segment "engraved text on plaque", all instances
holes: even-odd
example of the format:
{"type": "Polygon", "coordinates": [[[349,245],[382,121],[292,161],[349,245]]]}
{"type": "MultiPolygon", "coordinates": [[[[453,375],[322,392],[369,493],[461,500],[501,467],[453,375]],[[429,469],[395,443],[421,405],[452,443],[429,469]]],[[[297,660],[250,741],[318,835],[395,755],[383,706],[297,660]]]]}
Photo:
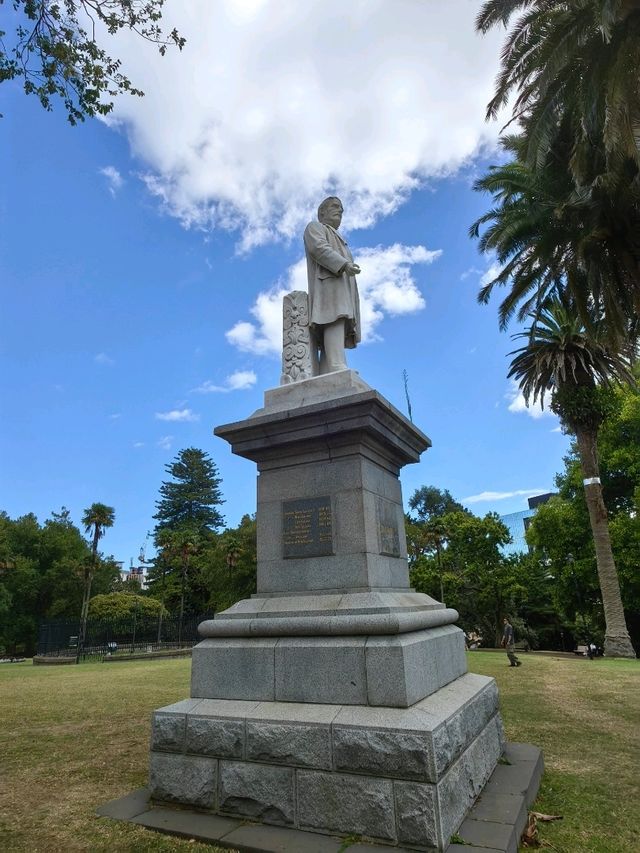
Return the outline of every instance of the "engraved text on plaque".
{"type": "Polygon", "coordinates": [[[282,522],[283,558],[295,558],[333,555],[332,517],[330,496],[321,497],[286,501],[282,502],[282,522]]]}

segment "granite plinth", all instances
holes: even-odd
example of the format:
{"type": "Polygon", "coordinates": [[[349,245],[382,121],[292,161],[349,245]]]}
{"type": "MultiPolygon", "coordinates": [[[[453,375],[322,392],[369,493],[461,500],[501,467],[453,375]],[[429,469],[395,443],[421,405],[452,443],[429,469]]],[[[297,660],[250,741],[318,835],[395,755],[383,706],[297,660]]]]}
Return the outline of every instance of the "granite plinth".
{"type": "Polygon", "coordinates": [[[463,632],[452,624],[430,629],[387,636],[210,637],[199,644],[192,651],[191,695],[195,698],[260,700],[407,707],[433,693],[466,672],[463,632]]]}
{"type": "Polygon", "coordinates": [[[418,461],[421,453],[431,444],[428,438],[379,394],[368,387],[352,370],[287,385],[266,393],[265,408],[243,421],[218,427],[215,432],[230,443],[234,453],[258,462],[257,524],[258,592],[264,595],[358,590],[409,589],[406,542],[399,472],[403,465],[418,461]]]}
{"type": "Polygon", "coordinates": [[[492,772],[505,745],[494,679],[467,673],[406,710],[337,704],[192,700],[157,710],[153,717],[150,786],[153,802],[178,803],[226,816],[256,819],[265,823],[340,835],[359,833],[378,840],[416,845],[425,849],[443,850],[492,772]]]}

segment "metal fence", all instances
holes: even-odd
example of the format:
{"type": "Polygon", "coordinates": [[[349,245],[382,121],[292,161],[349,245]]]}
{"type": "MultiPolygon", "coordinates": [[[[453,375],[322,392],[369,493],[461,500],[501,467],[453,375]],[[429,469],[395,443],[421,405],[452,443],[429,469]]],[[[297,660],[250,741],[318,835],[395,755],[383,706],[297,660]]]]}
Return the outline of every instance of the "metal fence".
{"type": "MultiPolygon", "coordinates": [[[[80,655],[81,660],[102,659],[107,656],[167,651],[174,649],[190,648],[200,640],[197,630],[198,624],[205,619],[212,618],[213,614],[185,614],[181,620],[179,616],[143,616],[135,614],[114,619],[89,619],[87,623],[85,643],[80,655]]],[[[48,657],[78,657],[79,622],[50,620],[39,623],[37,655],[48,657]]]]}

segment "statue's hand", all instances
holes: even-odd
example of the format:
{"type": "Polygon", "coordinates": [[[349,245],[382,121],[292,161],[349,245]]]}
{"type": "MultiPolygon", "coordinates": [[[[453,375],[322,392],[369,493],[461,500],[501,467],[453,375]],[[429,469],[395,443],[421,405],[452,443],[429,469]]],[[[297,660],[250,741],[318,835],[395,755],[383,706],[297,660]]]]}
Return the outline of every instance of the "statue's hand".
{"type": "Polygon", "coordinates": [[[360,275],[361,271],[360,267],[354,263],[347,263],[345,266],[344,271],[347,275],[351,276],[360,275]]]}

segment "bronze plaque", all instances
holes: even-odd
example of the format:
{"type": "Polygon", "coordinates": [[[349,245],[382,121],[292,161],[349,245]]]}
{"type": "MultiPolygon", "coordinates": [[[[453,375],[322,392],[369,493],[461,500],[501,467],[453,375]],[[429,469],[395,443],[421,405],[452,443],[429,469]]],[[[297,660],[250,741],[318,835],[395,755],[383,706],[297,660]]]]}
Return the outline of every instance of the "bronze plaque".
{"type": "Polygon", "coordinates": [[[283,558],[299,558],[332,555],[333,551],[332,520],[331,502],[329,495],[320,497],[287,501],[282,502],[282,520],[283,558]]]}
{"type": "Polygon", "coordinates": [[[379,545],[381,554],[388,556],[396,557],[400,557],[400,543],[398,525],[397,510],[396,505],[379,497],[377,501],[378,519],[379,545]]]}

